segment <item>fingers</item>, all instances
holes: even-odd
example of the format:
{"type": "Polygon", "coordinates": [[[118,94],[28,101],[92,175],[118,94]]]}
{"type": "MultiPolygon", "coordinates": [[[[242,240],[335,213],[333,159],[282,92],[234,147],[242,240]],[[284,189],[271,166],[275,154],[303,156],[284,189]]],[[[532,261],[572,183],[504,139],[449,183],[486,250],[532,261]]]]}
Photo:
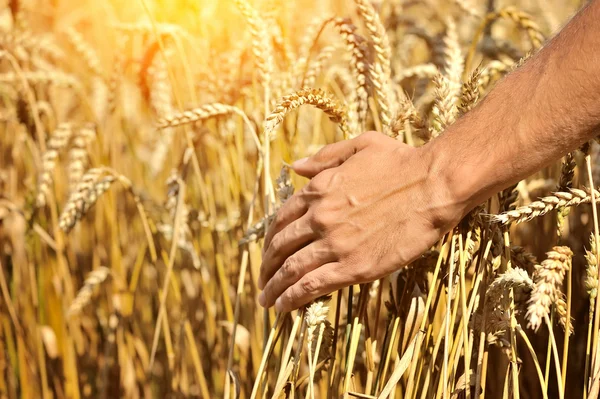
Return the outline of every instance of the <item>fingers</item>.
{"type": "Polygon", "coordinates": [[[265,287],[259,298],[259,303],[265,307],[269,307],[275,304],[275,300],[289,287],[295,284],[309,273],[332,260],[333,256],[322,242],[314,242],[300,250],[286,259],[282,266],[278,269],[272,278],[267,282],[265,287]]]}
{"type": "Polygon", "coordinates": [[[296,194],[289,198],[281,208],[277,212],[277,214],[272,224],[268,226],[268,229],[265,236],[263,251],[266,251],[270,244],[274,236],[282,230],[288,225],[294,221],[302,217],[306,212],[308,208],[308,204],[303,196],[296,194]]]}
{"type": "Polygon", "coordinates": [[[364,148],[367,143],[366,137],[372,133],[366,133],[350,140],[346,140],[325,146],[313,156],[299,160],[293,163],[292,167],[296,173],[308,178],[312,178],[322,171],[328,169],[336,167],[340,165],[357,152],[364,148]]]}
{"type": "Polygon", "coordinates": [[[288,312],[307,304],[312,300],[319,297],[330,293],[347,285],[342,276],[334,271],[339,268],[339,263],[333,262],[324,265],[300,278],[297,282],[285,290],[275,301],[275,307],[277,312],[288,312]]]}
{"type": "Polygon", "coordinates": [[[265,251],[262,262],[258,282],[259,289],[263,289],[265,285],[290,256],[317,237],[309,222],[309,218],[305,215],[289,224],[273,237],[265,251]]]}

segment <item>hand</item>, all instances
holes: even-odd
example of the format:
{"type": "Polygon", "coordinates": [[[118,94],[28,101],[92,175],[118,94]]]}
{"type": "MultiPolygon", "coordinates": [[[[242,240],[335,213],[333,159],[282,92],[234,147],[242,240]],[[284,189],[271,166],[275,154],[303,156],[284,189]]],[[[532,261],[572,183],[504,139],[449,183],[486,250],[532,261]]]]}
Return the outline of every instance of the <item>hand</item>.
{"type": "Polygon", "coordinates": [[[328,145],[312,157],[298,161],[291,166],[295,172],[312,180],[282,206],[265,237],[263,256],[258,285],[263,291],[258,299],[262,306],[269,307],[275,304],[277,311],[283,312],[293,310],[320,296],[350,285],[369,282],[390,274],[418,257],[440,239],[462,216],[463,210],[453,198],[440,174],[435,174],[434,160],[426,146],[418,148],[411,147],[377,132],[368,132],[354,139],[328,145]]]}

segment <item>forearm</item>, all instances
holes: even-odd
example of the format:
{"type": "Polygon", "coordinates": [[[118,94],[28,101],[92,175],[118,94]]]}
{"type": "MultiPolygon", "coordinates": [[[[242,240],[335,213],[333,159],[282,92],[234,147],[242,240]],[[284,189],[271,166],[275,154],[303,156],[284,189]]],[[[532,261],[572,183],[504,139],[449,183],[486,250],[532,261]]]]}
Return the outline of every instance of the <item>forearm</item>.
{"type": "Polygon", "coordinates": [[[600,0],[595,0],[565,27],[562,32],[520,68],[503,79],[477,107],[458,121],[441,136],[427,145],[435,158],[433,172],[444,177],[455,192],[456,199],[463,203],[465,212],[495,193],[544,167],[594,137],[600,122],[600,25],[596,21],[600,20],[600,0]]]}

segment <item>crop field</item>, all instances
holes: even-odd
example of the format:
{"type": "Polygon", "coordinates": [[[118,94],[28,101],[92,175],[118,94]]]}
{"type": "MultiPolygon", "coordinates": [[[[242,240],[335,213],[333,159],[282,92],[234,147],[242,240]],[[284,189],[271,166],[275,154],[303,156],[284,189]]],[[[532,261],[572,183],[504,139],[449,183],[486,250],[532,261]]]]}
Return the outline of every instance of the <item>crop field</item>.
{"type": "Polygon", "coordinates": [[[415,147],[426,145],[486,96],[498,81],[524,63],[582,6],[583,1],[531,0],[0,0],[0,398],[307,398],[457,399],[462,398],[597,398],[600,388],[600,303],[597,299],[600,239],[597,208],[600,180],[600,145],[594,141],[481,204],[417,260],[380,281],[344,288],[288,314],[259,306],[257,284],[265,232],[282,204],[308,181],[292,172],[288,165],[330,144],[373,129],[415,147]]]}

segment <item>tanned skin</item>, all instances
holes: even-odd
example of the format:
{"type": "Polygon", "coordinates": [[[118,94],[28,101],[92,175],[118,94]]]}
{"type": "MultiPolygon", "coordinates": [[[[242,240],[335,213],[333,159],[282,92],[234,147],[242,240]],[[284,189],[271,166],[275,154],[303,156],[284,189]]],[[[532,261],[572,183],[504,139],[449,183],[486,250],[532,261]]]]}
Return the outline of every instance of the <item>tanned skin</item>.
{"type": "Polygon", "coordinates": [[[494,194],[545,167],[597,135],[600,122],[600,0],[593,0],[572,19],[559,34],[520,68],[503,79],[476,108],[461,118],[440,136],[422,147],[414,148],[376,132],[367,132],[354,139],[326,146],[314,156],[295,162],[292,167],[296,173],[312,180],[284,204],[267,232],[258,286],[263,290],[259,297],[260,305],[267,307],[275,305],[277,312],[291,311],[320,296],[353,284],[370,282],[392,273],[415,259],[432,246],[473,208],[494,194]]]}

